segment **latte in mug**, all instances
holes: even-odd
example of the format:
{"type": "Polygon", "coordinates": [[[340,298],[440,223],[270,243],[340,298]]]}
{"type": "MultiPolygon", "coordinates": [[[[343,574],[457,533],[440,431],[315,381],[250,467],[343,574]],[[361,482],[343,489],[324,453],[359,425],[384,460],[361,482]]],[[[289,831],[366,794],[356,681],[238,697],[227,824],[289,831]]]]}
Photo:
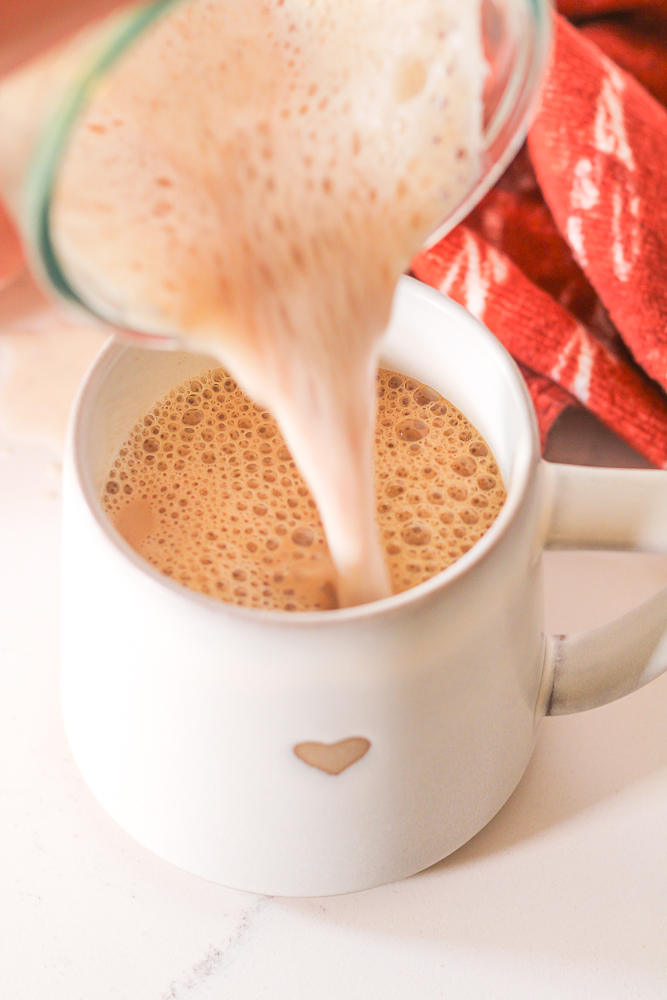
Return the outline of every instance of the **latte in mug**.
{"type": "MultiPolygon", "coordinates": [[[[177,385],[140,418],[120,449],[104,485],[103,507],[121,534],[138,553],[161,572],[189,588],[241,606],[292,611],[327,610],[338,606],[338,582],[319,512],[269,411],[253,402],[226,372],[217,368],[177,385]]],[[[378,412],[375,430],[375,516],[393,593],[401,592],[437,574],[466,552],[493,523],[506,497],[501,475],[487,443],[462,413],[435,390],[411,378],[381,368],[376,385],[378,412]]]]}

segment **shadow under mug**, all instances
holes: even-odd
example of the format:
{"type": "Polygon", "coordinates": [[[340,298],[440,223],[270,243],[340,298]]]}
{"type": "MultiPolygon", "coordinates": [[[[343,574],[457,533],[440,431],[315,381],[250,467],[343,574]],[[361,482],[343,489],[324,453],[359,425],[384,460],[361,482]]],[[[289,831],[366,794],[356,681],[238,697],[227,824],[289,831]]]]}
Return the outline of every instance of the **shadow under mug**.
{"type": "Polygon", "coordinates": [[[104,349],[82,387],[71,423],[65,467],[62,697],[67,734],[77,763],[95,795],[120,826],[159,856],[199,876],[237,888],[278,895],[325,895],[364,889],[408,876],[442,859],[481,829],[508,799],[528,764],[541,716],[593,707],[633,690],[665,669],[667,591],[610,625],[575,637],[544,636],[541,555],[545,546],[628,547],[667,550],[667,472],[553,466],[541,460],[532,405],[517,366],[494,337],[462,308],[413,279],[403,278],[381,354],[385,365],[434,386],[465,413],[491,444],[507,488],[507,500],[493,526],[469,551],[443,573],[401,594],[373,604],[327,612],[293,613],[238,608],[186,589],[158,573],[123,541],[102,511],[100,495],[116,451],[139,416],[174,384],[218,363],[208,356],[153,351],[112,342],[104,349]]]}

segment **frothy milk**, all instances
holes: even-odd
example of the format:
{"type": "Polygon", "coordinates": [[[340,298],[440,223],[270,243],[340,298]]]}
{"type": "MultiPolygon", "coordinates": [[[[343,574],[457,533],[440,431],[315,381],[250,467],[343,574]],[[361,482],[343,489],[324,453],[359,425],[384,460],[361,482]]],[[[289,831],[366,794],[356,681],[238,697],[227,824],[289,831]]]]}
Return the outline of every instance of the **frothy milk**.
{"type": "MultiPolygon", "coordinates": [[[[270,413],[256,404],[219,368],[179,384],[142,415],[121,446],[108,473],[102,495],[104,509],[127,542],[158,570],[189,588],[238,605],[292,611],[328,610],[337,606],[337,579],[318,510],[270,413]]],[[[481,435],[459,410],[430,387],[397,373],[380,369],[377,380],[378,413],[374,440],[375,516],[394,594],[435,576],[466,552],[494,522],[506,497],[496,460],[481,435]]]]}
{"type": "Polygon", "coordinates": [[[372,457],[378,341],[387,324],[395,283],[429,232],[462,199],[476,173],[481,145],[481,91],[483,80],[478,4],[445,0],[196,0],[178,4],[128,53],[105,80],[71,139],[55,192],[52,215],[56,249],[70,279],[87,301],[131,327],[189,338],[194,347],[215,352],[247,392],[274,413],[290,451],[315,496],[339,578],[341,604],[363,603],[389,594],[390,583],[375,523],[372,457]]]}

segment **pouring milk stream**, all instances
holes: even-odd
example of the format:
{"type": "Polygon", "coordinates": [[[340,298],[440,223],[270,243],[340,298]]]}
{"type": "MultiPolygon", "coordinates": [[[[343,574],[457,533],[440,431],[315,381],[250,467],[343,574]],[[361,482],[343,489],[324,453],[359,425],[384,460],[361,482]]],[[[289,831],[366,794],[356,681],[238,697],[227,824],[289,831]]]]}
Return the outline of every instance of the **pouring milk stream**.
{"type": "MultiPolygon", "coordinates": [[[[181,342],[216,355],[250,395],[273,412],[296,463],[316,499],[338,576],[338,604],[361,604],[390,594],[389,579],[377,535],[372,460],[379,341],[388,321],[395,284],[427,236],[467,192],[478,173],[482,144],[482,90],[484,75],[478,4],[441,0],[192,0],[174,5],[114,64],[74,128],[55,185],[51,220],[56,254],[73,287],[103,314],[113,311],[130,328],[177,337],[181,342]]],[[[0,89],[0,119],[16,120],[44,65],[43,60],[13,76],[0,89]]]]}

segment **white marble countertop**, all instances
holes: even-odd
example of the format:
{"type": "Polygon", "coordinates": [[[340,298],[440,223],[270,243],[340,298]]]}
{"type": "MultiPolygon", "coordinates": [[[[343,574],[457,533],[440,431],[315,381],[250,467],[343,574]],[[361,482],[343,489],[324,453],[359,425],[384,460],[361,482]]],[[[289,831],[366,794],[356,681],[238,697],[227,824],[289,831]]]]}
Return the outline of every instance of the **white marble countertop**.
{"type": "MultiPolygon", "coordinates": [[[[47,311],[26,283],[0,299],[0,997],[7,1000],[357,1000],[449,997],[466,1000],[665,1000],[667,983],[667,676],[621,702],[578,716],[544,720],[534,757],[515,794],[495,819],[465,847],[439,865],[400,883],[350,896],[304,900],[259,897],[213,885],[169,866],[138,846],[109,819],[83,783],[67,746],[59,711],[59,440],[64,402],[100,339],[97,333],[69,328],[47,311]],[[49,379],[35,383],[25,367],[38,359],[49,379]],[[66,359],[64,341],[76,347],[66,359]]],[[[547,628],[558,633],[606,622],[667,584],[667,556],[602,553],[551,553],[546,556],[547,628]]],[[[551,449],[553,456],[623,464],[634,457],[588,420],[568,417],[551,449]]]]}

